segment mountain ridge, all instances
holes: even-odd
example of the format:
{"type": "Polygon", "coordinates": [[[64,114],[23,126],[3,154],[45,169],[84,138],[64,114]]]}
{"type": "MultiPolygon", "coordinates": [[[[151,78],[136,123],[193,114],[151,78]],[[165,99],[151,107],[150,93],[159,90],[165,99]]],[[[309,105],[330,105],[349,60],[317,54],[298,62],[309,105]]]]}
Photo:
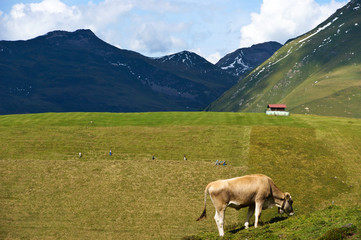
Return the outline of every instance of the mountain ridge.
{"type": "Polygon", "coordinates": [[[0,114],[48,112],[72,112],[76,111],[124,112],[170,111],[197,111],[203,109],[238,81],[239,77],[206,60],[193,52],[185,51],[157,58],[148,57],[136,52],[115,47],[98,38],[90,29],[80,29],[73,32],[56,30],[29,40],[11,41],[0,41],[0,100],[4,103],[0,105],[0,114]]]}
{"type": "Polygon", "coordinates": [[[223,111],[263,112],[269,103],[282,103],[287,104],[289,110],[294,113],[357,117],[361,117],[358,107],[361,97],[359,89],[361,84],[361,44],[359,40],[361,36],[361,30],[359,24],[361,20],[360,8],[361,0],[352,0],[342,8],[339,9],[327,19],[312,30],[289,41],[266,61],[259,66],[214,102],[208,106],[207,110],[223,111]]]}
{"type": "Polygon", "coordinates": [[[89,30],[78,30],[74,32],[56,31],[25,41],[0,41],[0,98],[3,103],[0,107],[0,114],[57,111],[104,111],[117,112],[187,110],[199,110],[203,108],[213,99],[235,83],[236,79],[226,73],[222,79],[211,78],[207,80],[212,84],[206,85],[198,81],[194,81],[192,77],[185,77],[171,71],[155,60],[132,51],[120,49],[106,43],[89,30]]]}

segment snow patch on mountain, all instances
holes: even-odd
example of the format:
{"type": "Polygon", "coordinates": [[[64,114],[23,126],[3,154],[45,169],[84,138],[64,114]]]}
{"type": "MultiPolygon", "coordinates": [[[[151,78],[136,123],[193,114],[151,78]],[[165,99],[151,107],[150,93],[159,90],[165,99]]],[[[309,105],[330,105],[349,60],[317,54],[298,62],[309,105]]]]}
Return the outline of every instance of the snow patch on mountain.
{"type": "MultiPolygon", "coordinates": [[[[116,66],[123,67],[127,68],[129,72],[133,75],[136,75],[130,66],[126,64],[122,63],[119,62],[115,63],[110,62],[111,65],[116,66]]],[[[139,75],[138,79],[140,77],[139,75]]]]}
{"type": "Polygon", "coordinates": [[[328,23],[324,26],[317,29],[317,31],[303,39],[300,40],[299,43],[303,42],[317,34],[328,27],[333,23],[331,22],[328,23]]]}
{"type": "Polygon", "coordinates": [[[236,68],[236,64],[242,67],[244,70],[241,71],[243,72],[251,68],[249,65],[245,64],[244,59],[243,61],[244,55],[243,51],[241,51],[239,55],[235,58],[233,62],[227,66],[221,67],[223,70],[226,70],[230,68],[236,68]]]}
{"type": "MultiPolygon", "coordinates": [[[[200,63],[201,57],[199,57],[195,54],[191,52],[187,51],[184,51],[170,55],[164,56],[165,57],[156,58],[154,59],[162,63],[172,62],[172,64],[179,65],[183,65],[187,67],[188,68],[193,68],[197,66],[200,63]]],[[[207,61],[203,59],[203,63],[207,63],[207,61]]]]}

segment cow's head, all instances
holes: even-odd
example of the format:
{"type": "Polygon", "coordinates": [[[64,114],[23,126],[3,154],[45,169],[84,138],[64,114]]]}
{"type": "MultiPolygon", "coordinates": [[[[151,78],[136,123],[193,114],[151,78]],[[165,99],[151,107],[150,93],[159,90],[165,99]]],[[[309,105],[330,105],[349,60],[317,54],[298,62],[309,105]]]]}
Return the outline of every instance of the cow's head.
{"type": "Polygon", "coordinates": [[[291,216],[295,214],[294,213],[292,206],[293,202],[291,195],[287,192],[286,191],[285,196],[283,202],[282,207],[280,207],[278,208],[278,212],[281,214],[286,213],[291,216]]]}

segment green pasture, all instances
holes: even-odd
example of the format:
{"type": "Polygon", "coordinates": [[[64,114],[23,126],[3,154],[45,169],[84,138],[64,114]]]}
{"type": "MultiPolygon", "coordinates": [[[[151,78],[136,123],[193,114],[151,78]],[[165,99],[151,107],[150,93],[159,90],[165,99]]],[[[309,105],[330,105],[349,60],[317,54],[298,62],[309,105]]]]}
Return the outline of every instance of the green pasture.
{"type": "Polygon", "coordinates": [[[259,229],[242,230],[246,209],[238,211],[231,209],[226,211],[226,229],[228,238],[241,239],[283,238],[316,239],[328,231],[350,222],[356,226],[355,234],[350,237],[359,237],[361,211],[359,202],[361,198],[361,119],[323,117],[304,115],[292,115],[288,117],[267,116],[259,113],[175,112],[161,113],[55,113],[0,116],[0,239],[184,239],[217,238],[217,229],[213,219],[214,209],[208,196],[207,204],[208,218],[200,222],[196,222],[203,209],[204,188],[208,182],[253,173],[262,173],[270,176],[281,190],[290,192],[293,198],[296,216],[289,218],[278,216],[276,208],[262,212],[262,223],[259,229]],[[228,166],[214,166],[216,159],[227,162],[228,166]],[[185,153],[188,161],[182,160],[185,153]],[[330,219],[328,212],[334,214],[330,219]],[[110,148],[113,154],[109,157],[110,148]],[[82,151],[82,157],[77,156],[82,151]]]}

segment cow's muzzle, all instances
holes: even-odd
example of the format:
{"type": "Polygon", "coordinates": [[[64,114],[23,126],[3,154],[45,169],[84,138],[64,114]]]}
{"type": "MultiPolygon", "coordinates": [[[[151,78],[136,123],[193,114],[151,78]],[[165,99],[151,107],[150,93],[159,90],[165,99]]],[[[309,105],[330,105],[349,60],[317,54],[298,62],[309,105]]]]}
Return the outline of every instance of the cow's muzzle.
{"type": "Polygon", "coordinates": [[[294,215],[294,211],[293,210],[289,212],[285,209],[279,207],[278,209],[278,213],[280,214],[284,214],[285,213],[290,216],[293,216],[294,215]]]}

